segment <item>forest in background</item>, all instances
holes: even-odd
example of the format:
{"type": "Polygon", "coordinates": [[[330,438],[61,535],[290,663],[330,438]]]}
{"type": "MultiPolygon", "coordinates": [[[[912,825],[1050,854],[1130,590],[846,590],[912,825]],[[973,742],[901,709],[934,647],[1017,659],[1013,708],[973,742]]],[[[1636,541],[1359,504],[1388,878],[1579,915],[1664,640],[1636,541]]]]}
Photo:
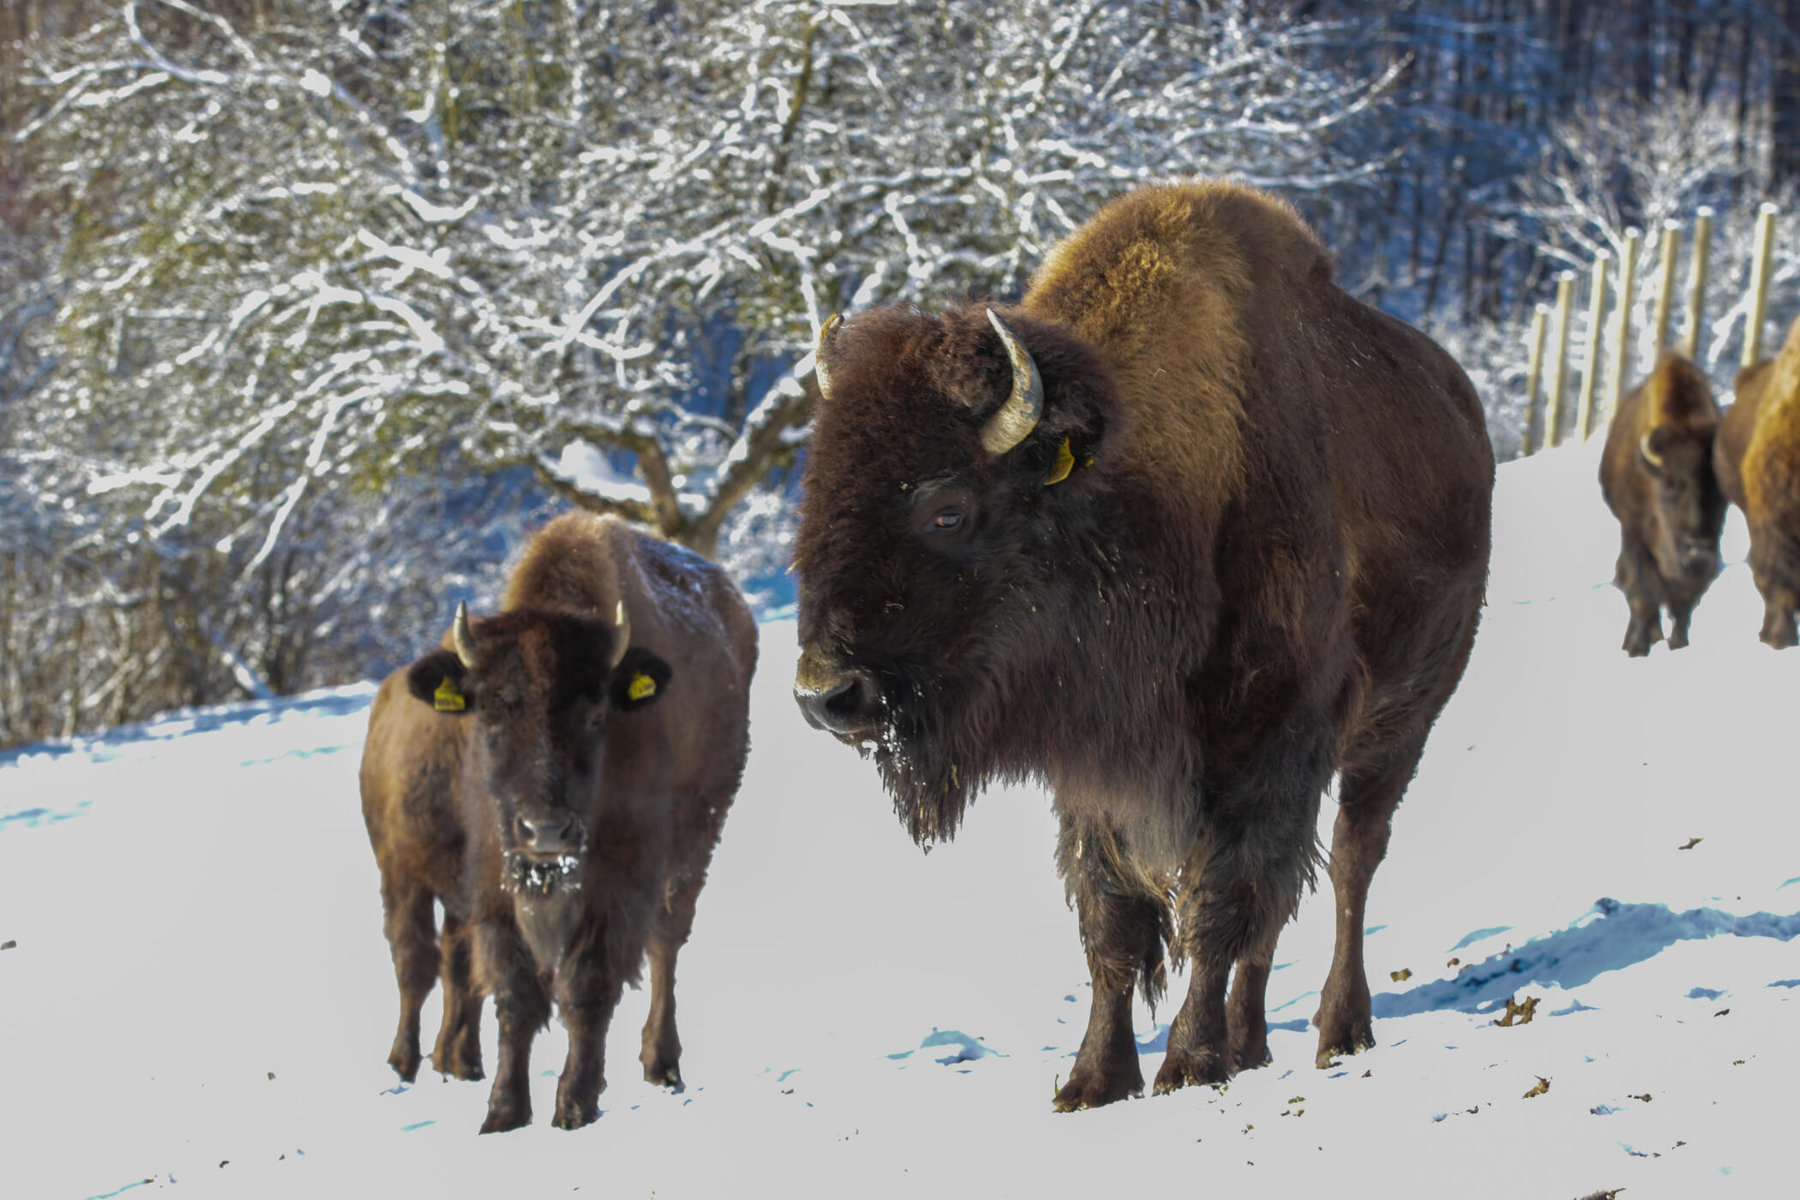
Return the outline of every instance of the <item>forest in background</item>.
{"type": "MultiPolygon", "coordinates": [[[[1286,195],[1337,254],[1343,286],[1442,340],[1476,380],[1500,457],[1517,453],[1529,317],[1565,270],[1708,204],[1719,212],[1702,357],[1723,392],[1734,368],[1753,212],[1765,200],[1791,211],[1800,169],[1800,4],[1453,0],[1398,3],[850,2],[617,0],[4,0],[0,29],[0,747],[135,719],[171,707],[291,691],[382,673],[432,640],[458,597],[491,603],[504,554],[525,526],[561,505],[620,512],[723,561],[765,606],[783,602],[794,489],[811,411],[810,344],[824,315],[873,303],[1016,294],[1049,245],[1134,182],[1185,175],[1230,176],[1286,195]]],[[[1769,346],[1800,305],[1800,246],[1778,235],[1769,346]]]]}

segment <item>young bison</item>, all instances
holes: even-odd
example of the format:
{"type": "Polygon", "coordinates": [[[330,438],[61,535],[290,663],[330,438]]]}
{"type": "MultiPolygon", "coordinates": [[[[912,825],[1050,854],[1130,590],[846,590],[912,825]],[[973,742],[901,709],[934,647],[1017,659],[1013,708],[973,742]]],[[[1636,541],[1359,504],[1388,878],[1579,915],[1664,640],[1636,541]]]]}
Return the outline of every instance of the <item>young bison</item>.
{"type": "MultiPolygon", "coordinates": [[[[513,1129],[530,1121],[529,1046],[556,1003],[569,1033],[569,1050],[557,1091],[554,1125],[575,1129],[597,1118],[606,1030],[624,984],[636,982],[648,954],[652,1002],[639,1056],[647,1079],[674,1087],[681,1083],[673,988],[676,955],[690,933],[697,897],[745,763],[749,688],[756,658],[756,627],[739,593],[722,571],[691,553],[608,518],[575,513],[552,522],[534,539],[512,576],[497,616],[472,619],[459,607],[448,646],[422,658],[405,672],[412,702],[444,732],[418,742],[410,778],[444,788],[414,810],[431,810],[422,820],[393,822],[393,835],[422,832],[431,853],[377,855],[386,863],[432,859],[459,824],[464,843],[462,872],[449,892],[437,891],[458,939],[471,938],[473,991],[493,995],[499,1024],[499,1057],[483,1132],[513,1129]]],[[[395,793],[416,796],[428,787],[416,783],[395,793]]]]}
{"type": "Polygon", "coordinates": [[[1599,476],[1604,498],[1621,525],[1621,544],[1614,581],[1627,598],[1630,614],[1623,647],[1630,656],[1644,656],[1662,636],[1661,611],[1666,605],[1673,625],[1667,641],[1672,650],[1686,647],[1692,610],[1720,569],[1719,541],[1726,504],[1713,469],[1713,448],[1720,417],[1707,379],[1692,362],[1674,353],[1662,354],[1649,377],[1622,397],[1607,434],[1599,476]]]}

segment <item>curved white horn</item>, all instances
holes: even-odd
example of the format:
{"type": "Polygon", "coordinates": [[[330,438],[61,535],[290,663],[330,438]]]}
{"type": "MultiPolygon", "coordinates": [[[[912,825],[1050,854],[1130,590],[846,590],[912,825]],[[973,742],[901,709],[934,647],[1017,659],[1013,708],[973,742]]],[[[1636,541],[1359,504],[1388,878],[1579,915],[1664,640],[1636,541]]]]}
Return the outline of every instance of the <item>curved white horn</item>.
{"type": "Polygon", "coordinates": [[[1001,339],[1013,368],[1013,388],[1008,400],[982,427],[981,440],[983,448],[996,456],[1007,453],[1031,433],[1041,418],[1043,403],[1043,388],[1040,375],[1030,354],[1010,329],[993,310],[988,309],[988,319],[1001,339]]]}
{"type": "Polygon", "coordinates": [[[1651,440],[1651,434],[1646,433],[1640,441],[1639,448],[1640,454],[1646,462],[1655,468],[1660,469],[1664,466],[1664,459],[1662,455],[1657,453],[1652,449],[1651,440]]]}
{"type": "Polygon", "coordinates": [[[469,624],[466,602],[459,601],[453,622],[452,635],[453,645],[459,659],[465,667],[474,667],[474,640],[469,624]]]}
{"type": "Polygon", "coordinates": [[[828,371],[825,361],[825,349],[828,341],[843,323],[842,314],[833,314],[821,325],[815,348],[815,377],[822,399],[830,400],[830,385],[828,371]]]}
{"type": "Polygon", "coordinates": [[[622,660],[629,645],[631,630],[623,599],[617,603],[615,619],[614,644],[609,669],[616,668],[622,660]]]}

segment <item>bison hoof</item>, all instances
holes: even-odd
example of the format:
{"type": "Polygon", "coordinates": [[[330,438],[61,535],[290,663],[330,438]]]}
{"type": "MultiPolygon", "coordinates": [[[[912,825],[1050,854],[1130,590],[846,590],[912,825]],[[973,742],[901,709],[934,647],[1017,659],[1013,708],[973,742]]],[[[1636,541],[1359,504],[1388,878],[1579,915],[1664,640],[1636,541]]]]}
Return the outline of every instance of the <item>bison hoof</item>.
{"type": "Polygon", "coordinates": [[[482,1134],[505,1132],[520,1128],[530,1123],[531,1113],[529,1106],[504,1105],[490,1105],[487,1116],[480,1130],[482,1134]]]}
{"type": "Polygon", "coordinates": [[[1270,1065],[1273,1060],[1265,1037],[1254,1039],[1246,1037],[1242,1039],[1234,1039],[1233,1058],[1238,1071],[1257,1069],[1270,1065]]]}
{"type": "Polygon", "coordinates": [[[465,1081],[481,1081],[485,1079],[485,1074],[481,1064],[477,1062],[472,1064],[460,1062],[453,1059],[448,1066],[440,1070],[440,1075],[444,1078],[465,1081]]]}
{"type": "Polygon", "coordinates": [[[452,1052],[437,1050],[432,1054],[432,1060],[441,1077],[469,1081],[481,1081],[486,1077],[478,1054],[471,1057],[452,1052]]]}
{"type": "Polygon", "coordinates": [[[1233,1072],[1223,1056],[1210,1050],[1182,1053],[1170,1050],[1158,1072],[1154,1084],[1155,1095],[1163,1095],[1190,1085],[1206,1085],[1223,1083],[1229,1080],[1233,1072]]]}
{"type": "Polygon", "coordinates": [[[421,1063],[421,1057],[417,1049],[409,1052],[396,1048],[387,1059],[388,1064],[397,1074],[402,1081],[409,1084],[415,1082],[421,1063]]]}
{"type": "Polygon", "coordinates": [[[559,1097],[552,1124],[557,1128],[567,1130],[579,1129],[595,1122],[599,1115],[597,1099],[584,1101],[559,1097]]]}
{"type": "Polygon", "coordinates": [[[644,1070],[644,1079],[649,1083],[670,1088],[678,1092],[683,1090],[684,1085],[680,1073],[678,1063],[673,1061],[665,1063],[658,1060],[645,1065],[644,1070]]]}
{"type": "Polygon", "coordinates": [[[1142,1095],[1143,1085],[1141,1072],[1135,1070],[1128,1072],[1083,1072],[1079,1070],[1058,1091],[1053,1100],[1053,1109],[1058,1112],[1069,1112],[1098,1107],[1118,1101],[1142,1095]]]}
{"type": "Polygon", "coordinates": [[[1322,1029],[1315,1065],[1319,1069],[1325,1069],[1335,1065],[1337,1057],[1352,1055],[1375,1046],[1376,1042],[1366,1019],[1352,1024],[1341,1034],[1331,1035],[1322,1029]]]}

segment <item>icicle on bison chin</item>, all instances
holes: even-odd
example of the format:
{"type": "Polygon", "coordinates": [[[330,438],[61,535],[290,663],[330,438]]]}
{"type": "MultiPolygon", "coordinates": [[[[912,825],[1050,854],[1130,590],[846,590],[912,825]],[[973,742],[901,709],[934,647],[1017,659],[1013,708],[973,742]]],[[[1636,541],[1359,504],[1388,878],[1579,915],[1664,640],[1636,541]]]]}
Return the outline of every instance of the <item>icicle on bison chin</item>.
{"type": "Polygon", "coordinates": [[[1073,1111],[1142,1093],[1130,991],[1161,995],[1166,960],[1189,964],[1190,988],[1172,1023],[1156,1092],[1220,1080],[1268,1061],[1263,997],[1277,937],[1315,873],[1319,798],[1336,772],[1340,799],[1328,869],[1337,900],[1337,944],[1318,1013],[1318,1063],[1374,1045],[1362,952],[1365,899],[1398,803],[1471,651],[1486,579],[1494,463],[1478,401],[1461,368],[1429,338],[1340,291],[1327,254],[1288,206],[1254,190],[1212,182],[1148,187],[1116,200],[1051,252],[1016,307],[876,308],[824,325],[817,354],[821,399],[810,447],[796,554],[801,652],[794,693],[809,723],[871,753],[904,827],[922,845],[953,836],[971,797],[990,780],[1037,777],[1049,787],[1060,826],[1057,866],[1075,906],[1093,988],[1089,1025],[1056,1108],[1073,1111]]]}

